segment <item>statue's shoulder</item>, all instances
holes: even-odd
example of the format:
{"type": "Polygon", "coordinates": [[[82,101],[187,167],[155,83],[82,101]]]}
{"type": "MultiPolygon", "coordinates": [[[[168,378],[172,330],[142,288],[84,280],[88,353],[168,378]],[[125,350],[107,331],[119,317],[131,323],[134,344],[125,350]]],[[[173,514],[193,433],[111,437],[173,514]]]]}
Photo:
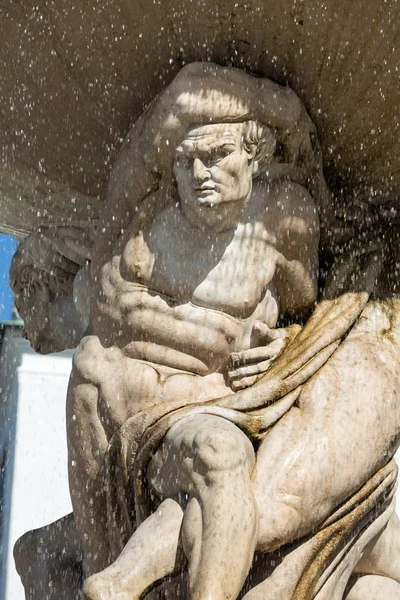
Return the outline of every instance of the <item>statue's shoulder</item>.
{"type": "Polygon", "coordinates": [[[272,181],[258,181],[254,189],[257,218],[262,220],[267,231],[276,241],[276,248],[285,248],[300,239],[317,246],[319,241],[319,234],[320,226],[318,212],[314,201],[307,189],[298,183],[287,179],[281,179],[272,181]]]}
{"type": "Polygon", "coordinates": [[[268,220],[272,218],[278,222],[289,217],[301,217],[318,221],[318,214],[314,200],[305,187],[294,181],[286,179],[277,179],[272,181],[268,180],[260,180],[255,183],[253,190],[255,205],[259,211],[263,213],[268,220]]]}
{"type": "Polygon", "coordinates": [[[305,187],[295,181],[286,179],[278,179],[273,181],[269,184],[270,192],[270,201],[275,200],[283,209],[290,209],[294,212],[307,208],[312,208],[316,210],[315,203],[312,197],[305,187]]]}

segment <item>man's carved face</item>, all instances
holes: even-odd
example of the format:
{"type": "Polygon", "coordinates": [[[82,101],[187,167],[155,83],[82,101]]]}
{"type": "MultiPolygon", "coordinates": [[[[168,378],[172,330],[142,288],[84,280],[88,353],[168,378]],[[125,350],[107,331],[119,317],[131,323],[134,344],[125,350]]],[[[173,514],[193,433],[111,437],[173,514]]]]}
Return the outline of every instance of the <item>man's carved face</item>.
{"type": "Polygon", "coordinates": [[[30,281],[20,282],[18,286],[14,287],[15,301],[17,309],[24,322],[23,337],[28,340],[35,351],[44,354],[55,352],[62,350],[58,342],[53,337],[50,319],[50,294],[46,285],[38,278],[33,280],[31,276],[30,281]]]}
{"type": "Polygon", "coordinates": [[[188,219],[196,224],[216,228],[223,228],[241,213],[252,189],[253,166],[254,158],[245,147],[243,141],[243,123],[230,123],[228,124],[215,124],[192,128],[187,133],[185,138],[176,149],[174,168],[182,208],[188,219]]]}

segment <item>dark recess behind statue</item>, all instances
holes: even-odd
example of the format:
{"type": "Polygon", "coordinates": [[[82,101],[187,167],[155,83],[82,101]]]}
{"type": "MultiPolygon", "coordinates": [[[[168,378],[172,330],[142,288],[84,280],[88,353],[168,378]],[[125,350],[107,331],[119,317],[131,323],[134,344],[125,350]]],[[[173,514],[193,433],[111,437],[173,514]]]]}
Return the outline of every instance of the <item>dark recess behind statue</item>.
{"type": "Polygon", "coordinates": [[[102,203],[110,170],[124,135],[152,98],[168,84],[183,65],[193,61],[208,60],[245,69],[291,86],[303,100],[317,128],[323,149],[326,176],[337,198],[343,197],[347,218],[351,217],[352,206],[360,219],[360,203],[394,202],[400,178],[400,155],[397,151],[399,107],[398,65],[399,61],[398,26],[400,7],[396,2],[372,3],[368,0],[327,2],[313,0],[296,2],[265,0],[243,2],[206,0],[200,3],[181,0],[146,3],[123,0],[75,2],[67,5],[59,0],[49,3],[41,0],[34,5],[20,4],[6,0],[0,9],[1,49],[0,145],[2,149],[0,173],[0,230],[22,236],[42,224],[95,221],[102,203]]]}

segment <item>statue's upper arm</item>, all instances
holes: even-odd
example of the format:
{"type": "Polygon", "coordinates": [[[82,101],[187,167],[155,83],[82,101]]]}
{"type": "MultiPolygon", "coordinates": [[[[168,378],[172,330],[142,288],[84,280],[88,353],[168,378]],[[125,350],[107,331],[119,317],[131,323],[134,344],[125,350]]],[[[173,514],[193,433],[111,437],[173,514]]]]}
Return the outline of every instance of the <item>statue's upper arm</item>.
{"type": "Polygon", "coordinates": [[[296,183],[291,182],[282,189],[277,200],[281,206],[281,215],[277,222],[276,236],[277,238],[277,249],[284,255],[287,260],[299,260],[302,262],[318,261],[318,254],[320,227],[319,222],[318,213],[314,202],[307,190],[302,186],[296,183]]]}
{"type": "Polygon", "coordinates": [[[317,297],[318,285],[319,218],[315,205],[309,193],[299,184],[289,183],[281,193],[281,217],[277,220],[276,235],[278,252],[282,258],[277,274],[277,282],[282,308],[285,312],[295,312],[311,305],[317,297]]]}

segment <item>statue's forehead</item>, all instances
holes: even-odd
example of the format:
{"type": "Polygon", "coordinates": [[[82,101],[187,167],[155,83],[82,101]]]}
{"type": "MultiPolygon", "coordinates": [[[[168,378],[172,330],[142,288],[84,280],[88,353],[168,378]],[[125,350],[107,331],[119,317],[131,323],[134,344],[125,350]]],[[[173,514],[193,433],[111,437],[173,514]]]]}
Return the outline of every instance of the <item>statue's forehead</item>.
{"type": "Polygon", "coordinates": [[[191,127],[186,133],[184,138],[181,143],[182,146],[186,143],[195,143],[196,145],[200,142],[211,143],[218,141],[219,142],[237,142],[238,136],[242,134],[242,123],[217,123],[219,124],[214,124],[191,127]]]}

